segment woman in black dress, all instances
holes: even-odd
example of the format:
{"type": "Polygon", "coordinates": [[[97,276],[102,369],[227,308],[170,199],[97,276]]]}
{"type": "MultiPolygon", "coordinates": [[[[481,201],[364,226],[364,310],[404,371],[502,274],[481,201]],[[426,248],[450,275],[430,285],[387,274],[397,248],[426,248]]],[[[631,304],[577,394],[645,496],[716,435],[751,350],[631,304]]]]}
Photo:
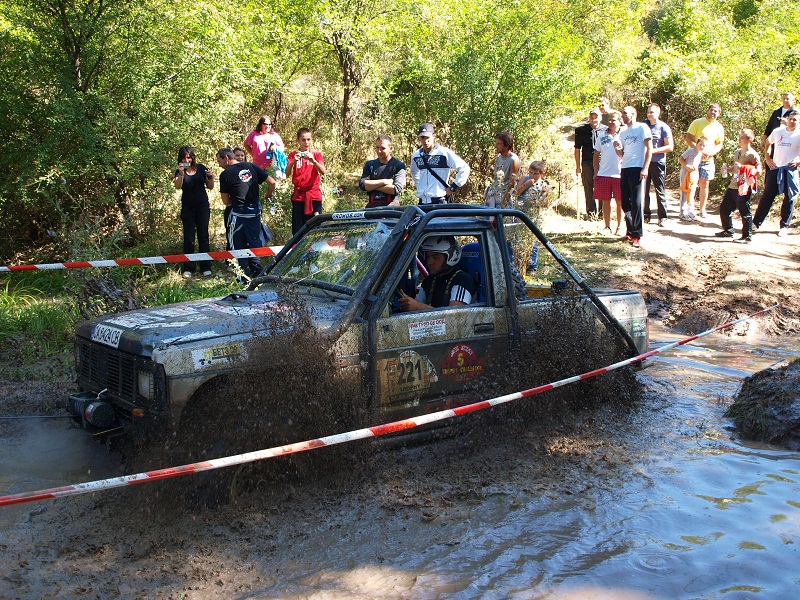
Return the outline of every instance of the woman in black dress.
{"type": "MultiPolygon", "coordinates": [[[[175,189],[181,190],[181,211],[180,215],[183,226],[183,254],[189,254],[194,253],[194,240],[196,234],[198,242],[198,251],[202,253],[210,252],[209,239],[210,206],[207,191],[214,188],[214,176],[212,171],[205,166],[197,163],[194,149],[190,146],[184,146],[178,152],[179,162],[174,178],[175,189]]],[[[183,276],[190,279],[194,271],[194,262],[185,262],[183,268],[183,276]]],[[[200,261],[199,265],[203,276],[211,276],[210,261],[200,261]]]]}

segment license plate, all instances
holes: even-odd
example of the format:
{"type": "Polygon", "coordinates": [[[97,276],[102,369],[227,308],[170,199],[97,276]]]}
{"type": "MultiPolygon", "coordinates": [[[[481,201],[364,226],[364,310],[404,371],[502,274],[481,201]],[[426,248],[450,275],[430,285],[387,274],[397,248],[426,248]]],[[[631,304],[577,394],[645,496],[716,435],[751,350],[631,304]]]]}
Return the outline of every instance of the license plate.
{"type": "Polygon", "coordinates": [[[121,337],[124,332],[124,330],[102,324],[98,324],[93,329],[91,335],[91,340],[114,348],[118,348],[121,337]]]}

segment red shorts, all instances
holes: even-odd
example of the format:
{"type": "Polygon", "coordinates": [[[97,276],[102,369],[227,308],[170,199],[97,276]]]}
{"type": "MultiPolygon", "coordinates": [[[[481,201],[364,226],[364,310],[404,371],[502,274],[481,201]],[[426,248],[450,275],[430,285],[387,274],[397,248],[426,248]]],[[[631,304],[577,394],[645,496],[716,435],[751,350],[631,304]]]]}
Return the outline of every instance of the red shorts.
{"type": "Polygon", "coordinates": [[[603,201],[609,201],[613,198],[621,201],[621,191],[620,178],[601,176],[596,176],[594,182],[594,195],[595,199],[603,201]]]}

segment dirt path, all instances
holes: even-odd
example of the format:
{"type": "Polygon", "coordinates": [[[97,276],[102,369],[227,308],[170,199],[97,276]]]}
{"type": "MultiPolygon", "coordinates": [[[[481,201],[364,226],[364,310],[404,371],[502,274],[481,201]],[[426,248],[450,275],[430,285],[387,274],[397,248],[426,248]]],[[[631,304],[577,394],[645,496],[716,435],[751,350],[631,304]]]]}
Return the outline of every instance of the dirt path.
{"type": "MultiPolygon", "coordinates": [[[[661,320],[664,326],[683,332],[698,332],[777,303],[781,308],[755,321],[743,323],[732,332],[738,335],[780,335],[800,332],[800,245],[800,228],[795,222],[784,239],[777,236],[777,217],[774,213],[754,235],[751,245],[734,243],[730,238],[716,238],[715,233],[720,231],[718,205],[712,199],[708,218],[692,222],[683,222],[671,217],[664,228],[654,222],[645,226],[640,250],[629,249],[627,258],[620,263],[607,283],[614,287],[640,290],[648,303],[651,318],[661,320]]],[[[602,235],[602,223],[580,221],[571,216],[549,214],[543,228],[546,234],[585,232],[595,233],[604,245],[625,245],[617,237],[602,235]]],[[[670,216],[676,214],[677,196],[670,195],[670,216]]],[[[738,233],[740,225],[737,212],[733,218],[738,233]]]]}

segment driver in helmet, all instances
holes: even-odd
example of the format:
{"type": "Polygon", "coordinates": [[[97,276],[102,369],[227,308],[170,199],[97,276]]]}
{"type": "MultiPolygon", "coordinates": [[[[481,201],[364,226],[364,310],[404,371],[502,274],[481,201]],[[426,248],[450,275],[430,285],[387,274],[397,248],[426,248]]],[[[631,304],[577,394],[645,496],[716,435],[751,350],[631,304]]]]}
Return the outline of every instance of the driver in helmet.
{"type": "Polygon", "coordinates": [[[476,284],[466,272],[455,268],[461,256],[461,249],[454,236],[431,236],[424,241],[421,248],[429,274],[423,281],[416,298],[412,298],[401,291],[399,303],[403,311],[412,311],[436,308],[447,306],[457,306],[470,304],[476,292],[476,284]]]}

